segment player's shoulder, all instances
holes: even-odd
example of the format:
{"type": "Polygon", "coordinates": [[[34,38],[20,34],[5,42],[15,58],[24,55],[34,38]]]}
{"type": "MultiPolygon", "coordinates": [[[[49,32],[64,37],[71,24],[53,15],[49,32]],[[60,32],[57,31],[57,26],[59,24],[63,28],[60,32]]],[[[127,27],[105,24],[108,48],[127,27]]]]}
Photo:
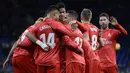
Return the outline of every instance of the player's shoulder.
{"type": "Polygon", "coordinates": [[[110,29],[112,28],[108,29],[112,32],[119,32],[119,30],[115,29],[110,29]]]}
{"type": "Polygon", "coordinates": [[[77,27],[77,32],[81,34],[83,34],[81,30],[78,28],[77,27]]]}
{"type": "Polygon", "coordinates": [[[30,26],[31,28],[35,28],[39,27],[43,25],[44,25],[48,24],[44,22],[40,22],[36,24],[32,24],[34,25],[30,26]]]}
{"type": "Polygon", "coordinates": [[[91,26],[97,29],[99,29],[97,26],[91,23],[91,26]]]}
{"type": "Polygon", "coordinates": [[[106,32],[113,34],[119,33],[121,31],[118,30],[109,28],[106,32]]]}

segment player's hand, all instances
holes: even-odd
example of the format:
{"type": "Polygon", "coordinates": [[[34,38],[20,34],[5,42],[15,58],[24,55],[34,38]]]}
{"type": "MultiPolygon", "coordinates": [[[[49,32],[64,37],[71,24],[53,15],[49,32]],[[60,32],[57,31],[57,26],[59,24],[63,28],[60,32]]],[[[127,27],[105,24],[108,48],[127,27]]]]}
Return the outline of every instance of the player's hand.
{"type": "Polygon", "coordinates": [[[5,70],[6,69],[6,65],[10,63],[10,59],[8,57],[3,64],[3,69],[5,70]]]}
{"type": "Polygon", "coordinates": [[[76,20],[72,20],[74,21],[70,21],[69,24],[73,24],[76,23],[76,20]]]}
{"type": "Polygon", "coordinates": [[[49,51],[49,46],[48,46],[44,48],[44,51],[49,51]]]}
{"type": "Polygon", "coordinates": [[[36,43],[38,45],[45,51],[48,51],[49,49],[48,45],[47,44],[42,42],[43,41],[37,40],[36,43]]]}
{"type": "Polygon", "coordinates": [[[99,37],[101,37],[103,33],[103,30],[101,28],[99,31],[99,37]]]}
{"type": "Polygon", "coordinates": [[[71,24],[72,29],[75,30],[76,29],[78,25],[76,23],[72,23],[74,24],[71,24]]]}
{"type": "Polygon", "coordinates": [[[44,17],[43,20],[44,21],[48,18],[50,17],[44,17]]]}
{"type": "Polygon", "coordinates": [[[45,45],[47,46],[42,45],[41,48],[45,51],[49,51],[49,46],[45,45]]]}
{"type": "Polygon", "coordinates": [[[84,56],[84,52],[82,48],[80,47],[78,47],[78,49],[81,55],[84,56]]]}
{"type": "Polygon", "coordinates": [[[35,23],[36,24],[43,21],[43,19],[45,18],[42,17],[38,18],[37,22],[36,20],[35,23]]]}
{"type": "Polygon", "coordinates": [[[115,17],[111,16],[110,19],[110,23],[113,25],[117,25],[118,23],[117,19],[115,17]]]}

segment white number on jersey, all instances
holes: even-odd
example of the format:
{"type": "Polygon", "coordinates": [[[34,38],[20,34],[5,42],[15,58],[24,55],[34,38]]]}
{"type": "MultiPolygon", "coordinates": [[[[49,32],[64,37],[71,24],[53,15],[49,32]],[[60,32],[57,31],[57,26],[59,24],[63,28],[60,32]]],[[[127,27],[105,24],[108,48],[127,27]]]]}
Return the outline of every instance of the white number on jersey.
{"type": "Polygon", "coordinates": [[[97,42],[97,36],[96,35],[92,35],[92,49],[95,50],[96,50],[97,42]]]}
{"type": "Polygon", "coordinates": [[[82,39],[80,37],[76,37],[74,41],[80,46],[78,47],[82,47],[82,39]]]}
{"type": "Polygon", "coordinates": [[[47,36],[47,40],[45,34],[41,34],[40,37],[41,40],[42,38],[42,42],[47,44],[48,45],[53,49],[55,46],[55,40],[54,33],[49,33],[48,38],[47,36]]]}

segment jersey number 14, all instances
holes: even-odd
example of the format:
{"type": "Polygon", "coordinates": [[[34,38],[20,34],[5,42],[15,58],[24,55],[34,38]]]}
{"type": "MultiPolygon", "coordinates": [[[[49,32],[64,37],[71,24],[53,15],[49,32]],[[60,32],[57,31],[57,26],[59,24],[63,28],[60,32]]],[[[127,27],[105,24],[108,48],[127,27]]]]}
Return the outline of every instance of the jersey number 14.
{"type": "Polygon", "coordinates": [[[47,39],[45,35],[47,34],[42,34],[40,35],[40,39],[42,39],[42,42],[48,45],[53,49],[54,48],[56,44],[55,43],[55,37],[54,33],[49,33],[47,39]]]}

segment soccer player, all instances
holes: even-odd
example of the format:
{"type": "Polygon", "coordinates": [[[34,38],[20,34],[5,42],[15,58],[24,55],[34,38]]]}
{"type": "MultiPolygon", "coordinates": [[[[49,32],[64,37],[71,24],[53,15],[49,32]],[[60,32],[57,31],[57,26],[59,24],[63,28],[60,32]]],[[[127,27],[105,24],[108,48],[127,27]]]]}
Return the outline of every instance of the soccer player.
{"type": "Polygon", "coordinates": [[[64,16],[66,12],[66,8],[64,3],[60,2],[55,5],[59,8],[60,14],[60,22],[63,22],[63,19],[62,19],[64,16]]]}
{"type": "Polygon", "coordinates": [[[92,18],[92,14],[91,10],[87,9],[83,9],[83,11],[81,13],[81,19],[82,25],[81,23],[77,21],[78,25],[78,26],[83,33],[85,38],[87,39],[85,40],[88,40],[90,44],[93,51],[90,52],[94,52],[92,54],[96,55],[94,56],[93,56],[89,59],[86,58],[86,73],[99,73],[100,71],[99,63],[99,59],[97,54],[98,42],[102,45],[101,46],[103,45],[101,41],[101,38],[99,36],[99,30],[96,26],[91,23],[90,22],[92,18]]]}
{"type": "Polygon", "coordinates": [[[98,55],[97,52],[98,46],[97,48],[98,44],[98,41],[102,46],[101,42],[102,44],[101,39],[101,37],[99,37],[99,30],[96,26],[91,23],[90,22],[92,18],[92,14],[91,10],[87,9],[83,9],[83,11],[81,13],[81,21],[85,26],[86,24],[86,26],[88,30],[84,32],[84,37],[86,37],[86,38],[90,43],[93,51],[97,57],[92,57],[92,60],[90,60],[89,65],[89,73],[99,73],[100,72],[99,61],[98,55]]]}
{"type": "MultiPolygon", "coordinates": [[[[60,43],[59,45],[59,40],[58,36],[54,31],[50,25],[49,25],[45,22],[41,22],[36,25],[40,25],[37,27],[36,26],[36,30],[34,30],[35,32],[34,36],[40,40],[44,43],[48,45],[49,47],[49,48],[48,52],[47,52],[43,50],[39,47],[38,46],[35,50],[34,56],[35,62],[37,66],[37,73],[60,73],[60,68],[59,53],[59,47],[60,43]]],[[[59,18],[60,13],[59,12],[58,8],[54,6],[51,6],[47,9],[46,14],[48,17],[49,18],[56,20],[60,19],[59,18]]],[[[26,35],[32,40],[34,40],[30,34],[26,35]]]]}
{"type": "Polygon", "coordinates": [[[99,17],[99,23],[101,27],[102,31],[102,35],[101,36],[103,39],[104,46],[101,48],[99,50],[100,63],[101,65],[100,64],[101,68],[101,73],[118,73],[116,61],[116,51],[115,47],[116,45],[116,41],[119,37],[120,33],[121,34],[127,35],[127,31],[119,24],[115,17],[111,17],[109,22],[109,16],[107,13],[101,13],[99,17]],[[112,29],[108,27],[109,25],[109,23],[110,23],[118,29],[112,29]]]}
{"type": "MultiPolygon", "coordinates": [[[[65,35],[63,38],[65,42],[66,46],[65,44],[66,59],[66,73],[85,73],[85,62],[83,54],[82,44],[83,42],[82,38],[78,37],[71,38],[69,36],[65,35]],[[78,43],[76,44],[78,45],[73,47],[68,44],[68,42],[74,43],[72,42],[78,43]],[[82,53],[78,54],[79,53],[73,52],[76,50],[81,50],[82,53]],[[70,42],[69,37],[71,40],[70,42]]],[[[82,33],[76,26],[76,24],[69,24],[70,21],[77,20],[78,16],[77,12],[73,10],[69,10],[71,11],[68,11],[65,17],[64,23],[65,21],[64,25],[65,27],[69,29],[69,30],[73,32],[78,33],[81,35],[82,35],[82,33]]]]}
{"type": "MultiPolygon", "coordinates": [[[[45,22],[42,22],[36,25],[40,25],[35,29],[37,30],[33,30],[37,33],[35,33],[35,37],[41,40],[42,42],[43,40],[43,43],[48,45],[49,46],[49,50],[50,51],[46,52],[39,47],[36,48],[34,56],[35,56],[35,61],[37,65],[37,67],[38,73],[44,73],[42,72],[49,73],[58,73],[60,72],[60,68],[59,53],[59,47],[60,43],[59,40],[59,36],[65,34],[71,36],[73,35],[70,30],[69,30],[65,27],[64,27],[62,23],[58,22],[59,16],[60,15],[59,12],[58,8],[54,6],[50,6],[47,10],[46,12],[47,18],[43,21],[45,22]],[[58,34],[61,33],[63,34],[58,34]]],[[[35,40],[31,38],[33,37],[32,36],[34,35],[28,34],[27,35],[31,40],[35,40]]]]}
{"type": "MultiPolygon", "coordinates": [[[[61,68],[60,73],[66,73],[66,67],[65,54],[65,50],[63,44],[64,46],[63,41],[62,41],[61,41],[60,48],[60,56],[61,68]]],[[[59,8],[60,14],[60,22],[64,24],[63,18],[64,20],[64,16],[66,13],[66,8],[64,3],[60,2],[55,5],[59,8]]],[[[60,39],[62,40],[62,38],[60,39]]]]}
{"type": "Polygon", "coordinates": [[[26,34],[28,31],[33,33],[35,32],[32,32],[33,27],[37,26],[38,25],[33,25],[29,27],[22,33],[22,34],[18,40],[16,41],[11,49],[9,54],[3,65],[3,68],[5,68],[6,64],[10,62],[12,55],[13,55],[12,61],[12,65],[13,67],[14,73],[36,73],[36,67],[33,57],[34,50],[36,46],[36,44],[42,47],[42,48],[46,48],[45,47],[41,45],[45,45],[39,40],[35,40],[41,42],[40,44],[35,42],[36,43],[32,43],[26,36],[26,34]]]}

